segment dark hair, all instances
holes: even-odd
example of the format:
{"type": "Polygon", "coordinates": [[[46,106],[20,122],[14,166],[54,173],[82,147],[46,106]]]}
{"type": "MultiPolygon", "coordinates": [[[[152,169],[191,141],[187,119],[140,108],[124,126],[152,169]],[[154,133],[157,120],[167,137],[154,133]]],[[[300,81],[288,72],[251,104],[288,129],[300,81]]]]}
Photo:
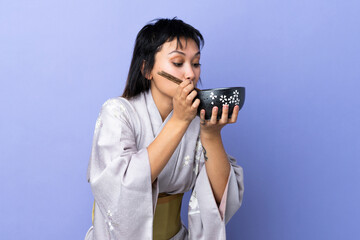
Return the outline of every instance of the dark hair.
{"type": "Polygon", "coordinates": [[[175,18],[171,19],[156,19],[151,21],[156,23],[149,23],[142,28],[137,35],[134,50],[124,91],[121,96],[128,99],[148,90],[150,87],[150,81],[144,77],[150,73],[154,65],[156,53],[161,50],[161,46],[167,41],[171,41],[176,37],[178,46],[182,47],[180,40],[181,37],[194,40],[200,50],[204,44],[204,40],[203,37],[199,31],[190,25],[183,22],[184,21],[175,18]],[[144,65],[143,71],[141,71],[143,63],[144,65]]]}

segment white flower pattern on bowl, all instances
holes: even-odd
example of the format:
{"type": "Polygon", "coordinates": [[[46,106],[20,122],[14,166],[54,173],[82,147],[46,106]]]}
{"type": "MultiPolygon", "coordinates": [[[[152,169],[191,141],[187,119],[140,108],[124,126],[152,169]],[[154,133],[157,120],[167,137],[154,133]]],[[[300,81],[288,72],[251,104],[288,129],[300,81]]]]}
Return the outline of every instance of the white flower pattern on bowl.
{"type": "MultiPolygon", "coordinates": [[[[228,98],[226,95],[221,95],[219,99],[219,100],[222,104],[223,105],[228,105],[232,104],[239,105],[240,101],[239,97],[239,93],[236,89],[233,93],[233,95],[228,98]]],[[[213,100],[215,100],[217,97],[218,96],[213,93],[215,92],[211,92],[209,97],[213,100]]],[[[214,105],[214,101],[212,101],[211,104],[214,105]]]]}

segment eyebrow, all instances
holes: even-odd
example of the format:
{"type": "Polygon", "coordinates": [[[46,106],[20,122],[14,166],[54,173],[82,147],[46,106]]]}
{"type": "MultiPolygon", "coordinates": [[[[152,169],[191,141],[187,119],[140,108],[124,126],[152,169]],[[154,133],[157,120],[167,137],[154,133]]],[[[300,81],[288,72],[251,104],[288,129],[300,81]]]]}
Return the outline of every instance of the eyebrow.
{"type": "MultiPolygon", "coordinates": [[[[171,52],[167,55],[169,55],[173,53],[178,53],[185,56],[185,53],[182,52],[177,50],[175,50],[171,52]]],[[[200,55],[200,51],[198,51],[194,56],[194,57],[198,55],[200,55]]]]}

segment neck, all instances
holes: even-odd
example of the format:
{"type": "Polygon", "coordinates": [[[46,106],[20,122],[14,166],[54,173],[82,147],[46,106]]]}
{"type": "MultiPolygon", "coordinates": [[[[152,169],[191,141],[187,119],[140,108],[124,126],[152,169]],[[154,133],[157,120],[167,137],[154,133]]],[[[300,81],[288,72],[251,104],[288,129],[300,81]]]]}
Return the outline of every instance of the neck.
{"type": "Polygon", "coordinates": [[[151,93],[156,106],[161,116],[163,122],[165,120],[168,115],[169,115],[173,108],[172,98],[164,96],[158,93],[155,89],[151,88],[151,93]]]}

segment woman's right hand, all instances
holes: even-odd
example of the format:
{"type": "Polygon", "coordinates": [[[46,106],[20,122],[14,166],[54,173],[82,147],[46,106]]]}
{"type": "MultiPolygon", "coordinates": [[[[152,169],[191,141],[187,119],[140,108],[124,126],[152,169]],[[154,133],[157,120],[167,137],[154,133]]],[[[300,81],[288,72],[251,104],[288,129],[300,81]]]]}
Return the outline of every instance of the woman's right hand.
{"type": "Polygon", "coordinates": [[[197,94],[196,90],[194,90],[194,85],[192,81],[188,80],[184,80],[178,87],[176,91],[175,95],[173,98],[173,117],[177,120],[184,121],[188,123],[189,123],[195,118],[200,101],[199,99],[195,99],[195,102],[194,99],[197,94]]]}

